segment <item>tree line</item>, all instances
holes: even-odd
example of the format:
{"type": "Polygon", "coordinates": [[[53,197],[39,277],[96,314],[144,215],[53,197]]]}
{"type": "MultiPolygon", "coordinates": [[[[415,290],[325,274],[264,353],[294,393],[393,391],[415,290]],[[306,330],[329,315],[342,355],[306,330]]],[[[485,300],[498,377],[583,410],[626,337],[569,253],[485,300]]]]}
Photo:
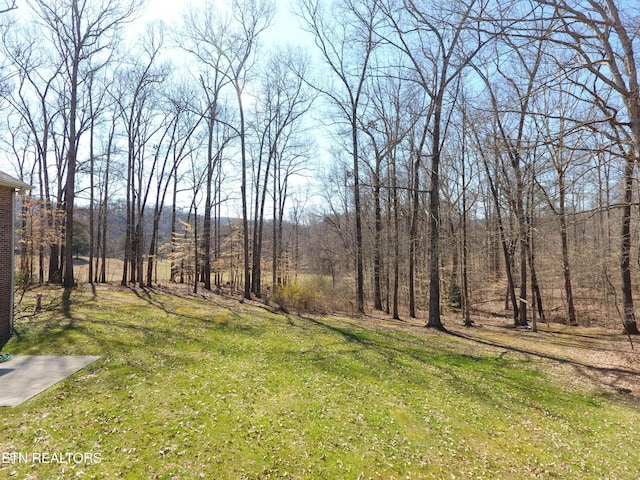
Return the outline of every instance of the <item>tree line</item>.
{"type": "Polygon", "coordinates": [[[22,209],[25,237],[34,235],[32,258],[38,265],[38,281],[74,286],[73,249],[78,204],[87,210],[89,282],[104,282],[111,206],[121,201],[125,210],[122,284],[152,285],[160,248],[159,221],[171,209],[172,237],[189,237],[193,246],[195,287],[211,288],[222,280],[217,261],[227,253],[221,221],[228,206],[237,206],[243,297],[249,298],[285,281],[285,258],[296,255],[298,268],[348,280],[355,311],[383,310],[397,318],[426,309],[428,327],[442,328],[442,303],[454,302],[470,326],[473,294],[489,281],[505,278],[504,300],[517,327],[541,320],[559,307],[567,324],[579,323],[578,292],[590,288],[599,295],[612,296],[628,333],[638,333],[633,302],[635,171],[640,153],[640,89],[637,62],[639,16],[630,3],[616,0],[364,0],[300,0],[290,4],[311,46],[264,46],[274,20],[275,5],[268,0],[234,0],[229,7],[209,1],[191,7],[173,24],[152,23],[126,43],[143,4],[136,0],[30,0],[19,15],[3,15],[3,101],[6,117],[4,145],[20,178],[35,185],[34,207],[22,209]],[[306,191],[298,185],[312,170],[321,180],[320,201],[302,212],[306,191]],[[560,306],[547,306],[552,273],[558,272],[560,306]],[[284,235],[288,223],[303,224],[302,239],[284,235]],[[589,275],[578,265],[587,247],[591,254],[589,275]],[[190,221],[178,221],[177,206],[187,206],[190,221]]]}

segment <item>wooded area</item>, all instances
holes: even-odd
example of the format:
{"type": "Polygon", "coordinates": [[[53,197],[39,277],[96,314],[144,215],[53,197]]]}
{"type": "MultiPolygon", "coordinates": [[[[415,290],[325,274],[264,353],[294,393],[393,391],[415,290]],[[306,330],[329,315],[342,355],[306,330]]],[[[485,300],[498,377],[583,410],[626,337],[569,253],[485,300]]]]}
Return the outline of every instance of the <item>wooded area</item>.
{"type": "Polygon", "coordinates": [[[620,0],[335,0],[301,0],[290,5],[315,47],[271,45],[261,43],[274,20],[275,5],[268,0],[233,0],[228,8],[210,0],[191,8],[172,24],[151,23],[131,41],[132,28],[143,5],[139,0],[30,0],[21,11],[2,14],[2,97],[5,117],[3,147],[17,177],[37,187],[23,199],[19,223],[22,282],[35,283],[106,282],[109,257],[122,260],[121,285],[154,286],[158,261],[171,262],[170,281],[192,282],[195,291],[239,283],[245,298],[273,295],[279,285],[292,284],[299,273],[328,280],[335,304],[351,302],[355,313],[376,309],[398,318],[426,313],[427,327],[443,328],[441,313],[444,304],[460,309],[465,324],[472,325],[472,310],[481,310],[490,285],[505,288],[502,297],[516,327],[554,319],[573,325],[596,318],[621,318],[628,334],[637,334],[632,280],[640,267],[636,170],[640,155],[640,89],[636,51],[640,48],[640,13],[634,4],[620,0]],[[84,242],[89,269],[83,279],[75,273],[73,260],[84,242]]]}

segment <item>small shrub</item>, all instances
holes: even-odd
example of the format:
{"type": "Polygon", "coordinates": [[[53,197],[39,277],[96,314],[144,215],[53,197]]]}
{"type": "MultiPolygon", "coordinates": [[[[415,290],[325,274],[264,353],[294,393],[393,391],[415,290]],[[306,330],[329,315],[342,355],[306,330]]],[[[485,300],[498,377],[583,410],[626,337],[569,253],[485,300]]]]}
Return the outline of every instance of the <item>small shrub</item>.
{"type": "Polygon", "coordinates": [[[28,271],[21,270],[17,270],[14,274],[14,285],[16,289],[22,290],[26,290],[34,283],[34,279],[30,275],[28,271]]]}
{"type": "Polygon", "coordinates": [[[290,283],[292,284],[279,285],[275,288],[271,300],[278,304],[284,311],[296,311],[300,313],[311,313],[319,310],[321,296],[312,285],[302,285],[290,283]]]}
{"type": "Polygon", "coordinates": [[[452,284],[448,287],[447,294],[447,299],[449,307],[460,309],[462,306],[462,294],[461,287],[456,284],[452,284]]]}

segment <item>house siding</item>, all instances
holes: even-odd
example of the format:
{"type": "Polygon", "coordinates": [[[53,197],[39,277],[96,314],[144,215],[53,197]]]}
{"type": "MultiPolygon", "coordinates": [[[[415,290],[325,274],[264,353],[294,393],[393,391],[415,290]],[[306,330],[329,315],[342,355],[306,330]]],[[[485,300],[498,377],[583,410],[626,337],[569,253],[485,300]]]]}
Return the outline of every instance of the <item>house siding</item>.
{"type": "Polygon", "coordinates": [[[14,197],[14,188],[9,188],[4,186],[0,186],[0,341],[9,339],[11,335],[13,293],[12,276],[12,261],[14,253],[12,250],[13,244],[13,219],[14,197]]]}

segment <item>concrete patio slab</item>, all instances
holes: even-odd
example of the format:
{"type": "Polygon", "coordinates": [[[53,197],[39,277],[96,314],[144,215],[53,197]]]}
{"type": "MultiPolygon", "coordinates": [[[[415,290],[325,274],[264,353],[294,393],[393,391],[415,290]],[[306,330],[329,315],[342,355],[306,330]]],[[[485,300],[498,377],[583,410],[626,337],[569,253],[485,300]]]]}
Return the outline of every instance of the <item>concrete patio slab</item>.
{"type": "Polygon", "coordinates": [[[0,406],[16,406],[90,364],[101,357],[97,356],[46,356],[16,355],[10,360],[0,364],[0,406]]]}

